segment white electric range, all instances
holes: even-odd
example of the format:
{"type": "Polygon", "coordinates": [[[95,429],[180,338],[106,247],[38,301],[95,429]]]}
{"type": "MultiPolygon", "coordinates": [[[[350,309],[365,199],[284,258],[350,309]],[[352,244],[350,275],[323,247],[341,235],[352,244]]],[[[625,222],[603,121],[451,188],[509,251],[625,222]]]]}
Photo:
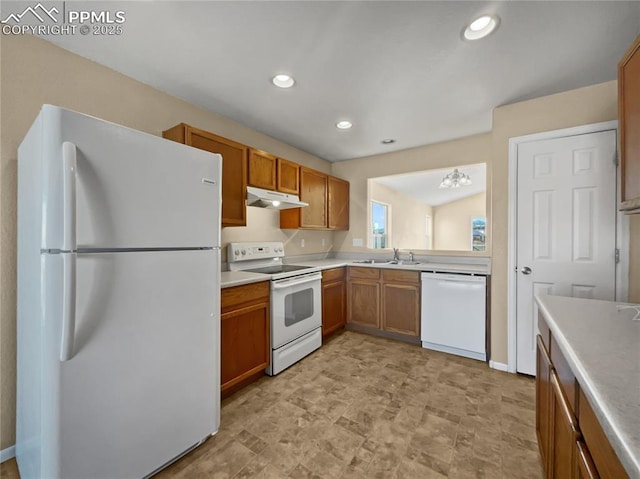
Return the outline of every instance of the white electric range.
{"type": "Polygon", "coordinates": [[[322,320],[321,306],[321,273],[319,268],[297,265],[283,264],[284,246],[282,242],[244,242],[229,244],[227,258],[230,270],[267,274],[271,282],[270,312],[271,336],[271,360],[266,372],[273,377],[320,347],[322,342],[321,324],[322,320]]]}

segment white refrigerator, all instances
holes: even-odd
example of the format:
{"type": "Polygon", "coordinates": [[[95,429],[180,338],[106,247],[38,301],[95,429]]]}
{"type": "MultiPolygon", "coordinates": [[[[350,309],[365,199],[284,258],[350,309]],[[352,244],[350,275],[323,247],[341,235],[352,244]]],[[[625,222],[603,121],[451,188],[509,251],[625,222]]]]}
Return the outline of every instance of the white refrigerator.
{"type": "Polygon", "coordinates": [[[147,477],[200,444],[219,429],[219,318],[221,157],[154,136],[51,105],[44,105],[18,150],[17,430],[16,455],[22,479],[126,479],[147,477]]]}

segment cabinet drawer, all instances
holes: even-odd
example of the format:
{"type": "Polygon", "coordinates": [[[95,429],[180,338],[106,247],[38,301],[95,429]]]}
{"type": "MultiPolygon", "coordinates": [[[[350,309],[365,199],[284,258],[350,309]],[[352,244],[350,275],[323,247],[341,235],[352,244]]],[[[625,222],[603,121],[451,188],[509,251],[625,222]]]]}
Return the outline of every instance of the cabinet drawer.
{"type": "Polygon", "coordinates": [[[325,283],[341,280],[345,277],[345,267],[330,269],[322,271],[322,282],[325,283]]]}
{"type": "Polygon", "coordinates": [[[349,267],[349,278],[358,278],[376,280],[380,279],[380,268],[355,267],[349,267]]]}
{"type": "Polygon", "coordinates": [[[573,414],[577,414],[576,405],[577,390],[575,377],[567,361],[559,348],[558,344],[553,335],[551,335],[550,348],[549,350],[551,361],[557,373],[558,378],[568,402],[570,409],[573,414]]]}
{"type": "Polygon", "coordinates": [[[538,312],[538,329],[540,333],[541,339],[548,354],[550,350],[550,342],[551,334],[547,324],[546,323],[542,314],[538,312]]]}
{"type": "Polygon", "coordinates": [[[252,302],[254,301],[267,299],[268,300],[270,292],[270,281],[264,281],[262,282],[221,289],[221,306],[222,312],[225,312],[231,308],[238,305],[252,302]]]}
{"type": "Polygon", "coordinates": [[[420,273],[416,271],[406,271],[398,270],[384,269],[382,272],[383,281],[388,282],[400,282],[419,283],[420,279],[420,273]]]}
{"type": "Polygon", "coordinates": [[[626,473],[615,452],[611,446],[592,408],[581,389],[579,392],[579,417],[578,421],[583,437],[600,477],[604,479],[624,479],[629,477],[626,473]]]}

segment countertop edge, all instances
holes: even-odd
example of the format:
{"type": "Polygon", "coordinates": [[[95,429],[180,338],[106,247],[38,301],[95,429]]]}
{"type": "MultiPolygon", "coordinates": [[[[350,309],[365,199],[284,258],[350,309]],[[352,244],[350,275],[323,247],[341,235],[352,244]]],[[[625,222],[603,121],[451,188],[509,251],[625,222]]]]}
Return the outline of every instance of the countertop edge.
{"type": "Polygon", "coordinates": [[[544,303],[544,296],[536,296],[535,299],[551,331],[577,380],[580,384],[580,388],[585,394],[611,445],[628,474],[632,477],[640,477],[640,464],[627,443],[623,443],[621,431],[609,420],[612,415],[603,401],[587,372],[580,362],[574,351],[544,303]]]}

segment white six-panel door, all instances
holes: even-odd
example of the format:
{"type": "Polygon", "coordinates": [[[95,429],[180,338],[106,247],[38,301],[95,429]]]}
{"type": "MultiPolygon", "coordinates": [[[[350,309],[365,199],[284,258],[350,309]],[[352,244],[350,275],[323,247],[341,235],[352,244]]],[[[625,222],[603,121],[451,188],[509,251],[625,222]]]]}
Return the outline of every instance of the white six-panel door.
{"type": "Polygon", "coordinates": [[[612,130],[548,140],[518,144],[517,171],[517,285],[516,289],[517,313],[517,372],[535,375],[535,337],[537,333],[537,308],[534,295],[545,294],[611,300],[615,300],[616,256],[616,130],[612,130]]]}

